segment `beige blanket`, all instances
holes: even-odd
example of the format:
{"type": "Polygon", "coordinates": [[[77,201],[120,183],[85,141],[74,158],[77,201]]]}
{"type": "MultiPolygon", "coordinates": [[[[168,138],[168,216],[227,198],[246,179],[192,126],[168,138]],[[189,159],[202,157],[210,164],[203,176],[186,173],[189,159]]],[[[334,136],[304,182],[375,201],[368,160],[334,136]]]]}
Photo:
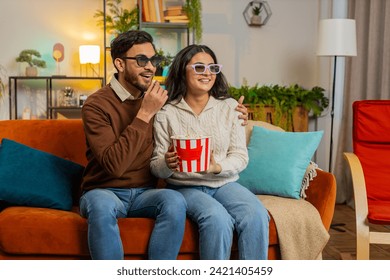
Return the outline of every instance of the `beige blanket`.
{"type": "Polygon", "coordinates": [[[316,208],[310,203],[302,199],[292,199],[266,195],[257,195],[267,209],[271,214],[275,222],[278,234],[282,260],[310,260],[322,258],[322,252],[330,237],[322,223],[321,218],[316,208]]]}

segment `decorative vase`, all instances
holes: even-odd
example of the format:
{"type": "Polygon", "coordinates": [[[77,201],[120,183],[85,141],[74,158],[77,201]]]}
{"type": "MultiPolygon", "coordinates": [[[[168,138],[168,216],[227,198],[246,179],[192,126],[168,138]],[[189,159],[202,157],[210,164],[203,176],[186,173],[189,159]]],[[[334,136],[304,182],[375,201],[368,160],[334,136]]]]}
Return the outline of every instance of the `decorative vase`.
{"type": "Polygon", "coordinates": [[[26,76],[27,76],[31,77],[36,76],[38,75],[38,71],[37,67],[33,66],[30,66],[26,67],[26,73],[25,71],[26,76]]]}
{"type": "Polygon", "coordinates": [[[261,16],[259,15],[253,15],[251,18],[251,24],[254,25],[261,25],[261,16]]]}
{"type": "Polygon", "coordinates": [[[62,90],[63,96],[61,106],[69,107],[72,106],[76,106],[77,100],[74,96],[74,89],[70,87],[66,87],[62,90]]]}

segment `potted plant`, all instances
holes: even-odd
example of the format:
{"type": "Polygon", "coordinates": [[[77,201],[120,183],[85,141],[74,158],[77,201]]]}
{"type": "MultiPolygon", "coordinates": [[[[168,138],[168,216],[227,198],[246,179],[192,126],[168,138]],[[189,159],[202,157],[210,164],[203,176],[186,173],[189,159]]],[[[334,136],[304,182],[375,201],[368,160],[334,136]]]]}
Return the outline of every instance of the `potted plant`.
{"type": "Polygon", "coordinates": [[[156,76],[163,76],[164,69],[167,67],[169,67],[172,62],[174,57],[170,55],[170,53],[165,54],[165,53],[162,48],[158,48],[160,49],[157,49],[156,54],[162,57],[162,60],[160,64],[157,68],[156,72],[156,76]]]}
{"type": "Polygon", "coordinates": [[[187,0],[184,9],[186,12],[189,19],[189,23],[188,25],[190,29],[194,32],[195,38],[195,40],[197,43],[201,42],[203,29],[202,28],[202,14],[201,16],[202,11],[201,0],[187,0]]]}
{"type": "MultiPolygon", "coordinates": [[[[106,14],[106,29],[110,34],[117,35],[126,31],[134,29],[138,29],[139,24],[139,20],[138,7],[133,8],[135,9],[130,10],[122,8],[121,5],[122,0],[107,0],[106,3],[109,13],[106,14]]],[[[99,19],[98,24],[99,26],[104,27],[104,12],[100,10],[97,10],[93,17],[99,19]]]]}
{"type": "Polygon", "coordinates": [[[41,68],[45,68],[47,63],[43,60],[37,59],[41,57],[41,55],[38,51],[31,49],[27,49],[22,51],[21,51],[19,55],[16,59],[16,62],[27,62],[29,66],[27,67],[26,68],[26,76],[37,76],[38,72],[37,67],[41,68]]]}
{"type": "Polygon", "coordinates": [[[247,107],[251,119],[266,121],[281,127],[288,131],[307,131],[308,123],[308,116],[310,112],[315,117],[319,116],[329,104],[329,100],[324,94],[324,89],[320,87],[314,87],[311,89],[306,89],[296,84],[291,86],[269,85],[258,86],[257,84],[251,87],[244,83],[244,85],[238,88],[231,86],[229,88],[229,92],[231,96],[238,100],[240,96],[245,96],[244,102],[247,107]]]}
{"type": "Polygon", "coordinates": [[[260,5],[255,5],[252,7],[252,11],[251,24],[256,25],[261,25],[261,15],[260,17],[261,9],[261,3],[258,4],[260,5]]]}

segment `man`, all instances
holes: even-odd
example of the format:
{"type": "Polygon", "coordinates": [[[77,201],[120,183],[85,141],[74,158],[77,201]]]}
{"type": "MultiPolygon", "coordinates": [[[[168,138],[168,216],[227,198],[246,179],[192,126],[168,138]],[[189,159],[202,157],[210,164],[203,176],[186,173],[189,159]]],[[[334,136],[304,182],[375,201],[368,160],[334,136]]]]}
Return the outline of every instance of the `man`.
{"type": "MultiPolygon", "coordinates": [[[[87,155],[88,163],[85,169],[82,186],[83,194],[80,200],[80,214],[88,219],[88,243],[92,259],[123,259],[124,254],[117,223],[117,218],[132,217],[149,217],[157,219],[149,242],[148,255],[149,259],[176,259],[182,242],[186,216],[186,202],[181,194],[173,190],[155,188],[156,179],[151,175],[149,166],[153,148],[152,124],[154,115],[162,108],[168,98],[167,91],[162,88],[159,83],[152,80],[161,58],[157,56],[152,37],[145,31],[132,30],[119,35],[111,44],[111,56],[117,72],[109,84],[88,97],[82,109],[82,116],[87,143],[87,155]]],[[[246,113],[243,117],[246,123],[246,113]]],[[[247,112],[241,108],[240,111],[247,112]]]]}

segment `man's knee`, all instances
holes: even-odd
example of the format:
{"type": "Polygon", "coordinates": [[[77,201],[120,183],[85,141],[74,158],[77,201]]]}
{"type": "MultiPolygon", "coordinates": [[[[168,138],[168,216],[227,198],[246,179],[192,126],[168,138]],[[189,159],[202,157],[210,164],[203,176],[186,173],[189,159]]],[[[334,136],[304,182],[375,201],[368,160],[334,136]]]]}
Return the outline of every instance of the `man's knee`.
{"type": "Polygon", "coordinates": [[[105,194],[109,190],[94,189],[94,190],[89,191],[82,196],[80,200],[80,211],[82,215],[88,218],[92,215],[101,216],[111,216],[115,217],[116,202],[108,195],[105,194]]]}

